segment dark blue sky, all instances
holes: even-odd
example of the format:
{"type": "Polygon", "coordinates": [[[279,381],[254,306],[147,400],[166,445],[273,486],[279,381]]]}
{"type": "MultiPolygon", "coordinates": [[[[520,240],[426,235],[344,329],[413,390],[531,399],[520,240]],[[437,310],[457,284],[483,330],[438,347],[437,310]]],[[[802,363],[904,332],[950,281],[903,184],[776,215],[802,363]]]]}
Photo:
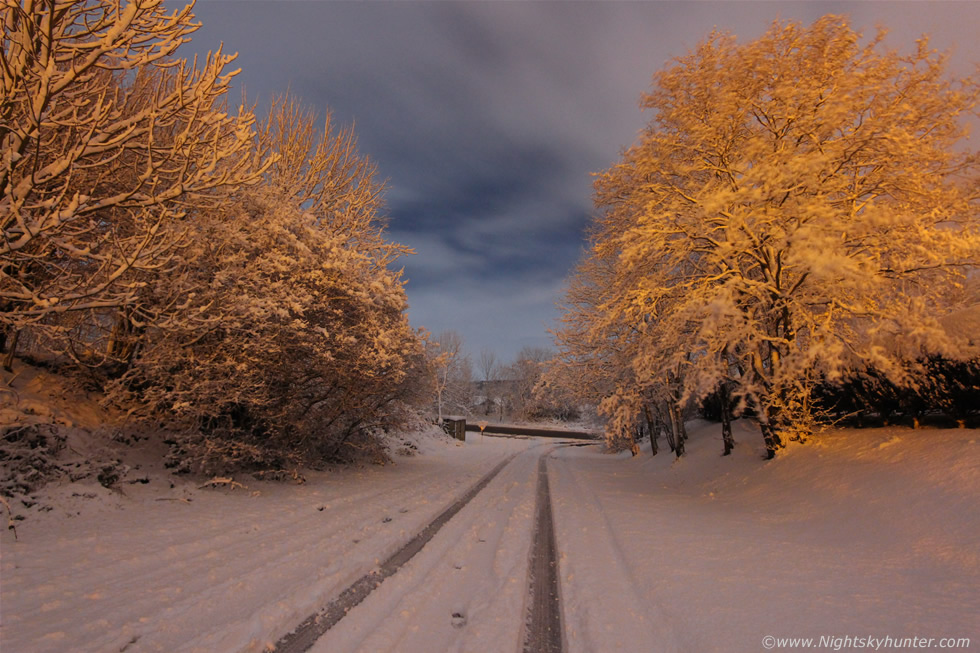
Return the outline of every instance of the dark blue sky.
{"type": "Polygon", "coordinates": [[[931,34],[934,47],[951,51],[953,71],[968,75],[980,59],[975,37],[980,21],[980,2],[378,2],[199,0],[194,12],[203,25],[181,54],[205,53],[224,41],[226,52],[239,52],[237,83],[262,110],[270,96],[289,90],[306,104],[344,124],[354,123],[362,152],[372,157],[387,181],[391,239],[414,248],[418,254],[404,259],[411,323],[434,332],[455,328],[474,359],[482,348],[491,348],[507,363],[523,345],[548,346],[565,279],[582,252],[591,209],[592,174],[611,166],[649,118],[638,109],[639,96],[649,89],[651,76],[673,56],[683,55],[716,28],[735,33],[742,41],[760,36],[776,18],[810,22],[829,12],[849,14],[855,27],[870,35],[879,22],[889,28],[891,45],[906,50],[922,32],[931,34]]]}

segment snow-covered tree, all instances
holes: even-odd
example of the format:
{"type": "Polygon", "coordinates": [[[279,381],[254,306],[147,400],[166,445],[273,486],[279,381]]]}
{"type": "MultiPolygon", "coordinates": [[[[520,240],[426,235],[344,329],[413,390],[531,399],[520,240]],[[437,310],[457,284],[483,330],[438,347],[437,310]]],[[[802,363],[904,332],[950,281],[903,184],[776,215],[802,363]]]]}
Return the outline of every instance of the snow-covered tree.
{"type": "Polygon", "coordinates": [[[653,453],[657,454],[657,438],[664,431],[672,450],[681,453],[684,448],[676,446],[675,433],[679,427],[669,419],[675,414],[656,377],[638,378],[633,366],[641,340],[638,327],[605,310],[615,278],[615,259],[594,252],[581,262],[569,280],[565,295],[560,327],[554,333],[558,353],[549,365],[543,378],[544,385],[559,388],[579,401],[594,405],[607,417],[606,432],[607,444],[614,449],[628,449],[638,454],[637,436],[645,423],[651,438],[653,453]]]}
{"type": "Polygon", "coordinates": [[[454,330],[445,330],[427,343],[427,353],[433,372],[433,388],[435,396],[435,404],[438,424],[442,424],[446,412],[453,414],[464,414],[468,412],[473,402],[473,378],[472,363],[463,350],[462,336],[454,330]]]}
{"type": "Polygon", "coordinates": [[[190,6],[168,13],[159,1],[22,0],[5,2],[0,16],[3,31],[0,103],[0,200],[0,328],[5,336],[69,311],[96,310],[133,306],[146,280],[140,273],[156,273],[169,267],[176,252],[189,243],[188,215],[217,205],[226,194],[256,179],[261,172],[253,146],[252,117],[246,109],[230,116],[223,102],[233,72],[226,69],[234,58],[219,51],[191,64],[172,55],[196,28],[190,6]]]}
{"type": "Polygon", "coordinates": [[[504,369],[501,375],[509,380],[509,402],[515,416],[524,419],[532,419],[539,416],[534,396],[534,390],[544,371],[546,364],[554,355],[548,348],[525,346],[518,353],[513,362],[504,369]]]}
{"type": "Polygon", "coordinates": [[[499,367],[496,354],[492,349],[487,348],[483,348],[480,353],[478,365],[482,380],[485,382],[496,380],[499,372],[499,367]]]}
{"type": "Polygon", "coordinates": [[[382,190],[373,162],[358,153],[353,130],[322,123],[287,96],[274,101],[267,121],[258,127],[247,106],[230,115],[225,103],[233,57],[218,52],[192,64],[174,55],[196,28],[190,6],[168,13],[158,0],[23,0],[3,4],[2,94],[0,98],[0,220],[5,234],[0,246],[0,349],[13,350],[12,339],[26,327],[61,345],[61,352],[109,376],[111,396],[140,414],[180,426],[182,462],[208,467],[281,465],[344,458],[396,424],[406,402],[414,401],[428,371],[422,336],[408,324],[401,273],[390,265],[410,250],[386,239],[382,190]]]}
{"type": "Polygon", "coordinates": [[[702,397],[724,384],[757,415],[770,457],[785,437],[806,435],[812,420],[810,390],[820,378],[835,378],[844,368],[864,364],[900,379],[908,352],[956,352],[936,319],[949,310],[948,294],[978,262],[976,195],[969,182],[978,160],[963,150],[964,120],[978,105],[975,79],[949,80],[945,74],[945,58],[930,49],[924,37],[907,56],[884,49],[882,33],[866,41],[839,16],[826,16],[807,28],[795,23],[777,23],[760,39],[740,46],[732,36],[717,33],[657,74],[642,106],[655,112],[639,141],[625,152],[621,162],[597,178],[596,203],[600,210],[591,255],[613,268],[596,307],[600,328],[615,324],[634,330],[630,365],[638,388],[658,387],[671,398],[702,397]]]}
{"type": "Polygon", "coordinates": [[[501,401],[493,387],[493,382],[497,381],[500,369],[497,359],[496,353],[491,349],[487,348],[483,348],[480,352],[479,358],[477,362],[478,369],[483,385],[482,393],[483,399],[484,415],[490,415],[496,402],[501,401]]]}
{"type": "Polygon", "coordinates": [[[175,312],[153,323],[138,361],[117,384],[118,395],[134,394],[157,415],[174,418],[189,427],[182,458],[205,467],[283,465],[344,458],[396,423],[401,403],[413,397],[416,371],[425,369],[422,340],[407,322],[405,294],[399,273],[386,265],[407,249],[385,241],[382,196],[371,162],[358,154],[351,130],[334,130],[327,119],[321,132],[311,128],[312,116],[286,97],[276,103],[257,136],[256,149],[272,151],[276,158],[260,185],[242,191],[221,210],[199,216],[182,264],[161,280],[158,295],[169,308],[174,291],[184,299],[175,312]]]}

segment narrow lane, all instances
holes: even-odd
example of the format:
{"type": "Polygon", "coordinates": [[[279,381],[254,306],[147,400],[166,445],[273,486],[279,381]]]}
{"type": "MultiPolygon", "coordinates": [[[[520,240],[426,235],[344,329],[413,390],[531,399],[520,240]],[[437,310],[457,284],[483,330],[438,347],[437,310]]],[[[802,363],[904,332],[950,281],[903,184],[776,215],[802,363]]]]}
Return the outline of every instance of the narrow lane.
{"type": "MultiPolygon", "coordinates": [[[[634,651],[655,641],[658,652],[692,650],[682,642],[657,603],[651,600],[643,579],[636,577],[628,554],[630,529],[618,532],[610,523],[588,474],[589,459],[579,457],[571,448],[561,448],[549,460],[551,486],[554,491],[554,520],[557,540],[562,544],[559,554],[565,646],[568,653],[590,653],[594,651],[634,651]],[[613,588],[617,591],[596,595],[602,588],[613,588]]],[[[671,555],[683,555],[682,551],[649,550],[647,555],[664,556],[667,565],[671,555]]]]}
{"type": "Polygon", "coordinates": [[[376,569],[363,576],[343,591],[335,600],[303,621],[297,628],[280,639],[276,644],[273,653],[305,653],[326,632],[335,625],[354,607],[359,604],[386,579],[394,574],[429,542],[443,526],[493,480],[505,466],[513,460],[515,454],[500,463],[402,547],[376,569]]]}
{"type": "Polygon", "coordinates": [[[537,473],[540,458],[550,449],[539,445],[520,454],[453,517],[419,552],[328,631],[312,646],[313,653],[439,651],[521,651],[525,642],[529,607],[528,577],[535,520],[537,473]]]}

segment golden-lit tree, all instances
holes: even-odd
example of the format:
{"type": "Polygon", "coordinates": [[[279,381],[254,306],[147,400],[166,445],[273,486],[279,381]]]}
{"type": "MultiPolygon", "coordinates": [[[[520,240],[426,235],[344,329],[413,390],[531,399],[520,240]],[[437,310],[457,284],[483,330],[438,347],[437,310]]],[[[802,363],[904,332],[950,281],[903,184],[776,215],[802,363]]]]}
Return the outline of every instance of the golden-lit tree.
{"type": "Polygon", "coordinates": [[[809,27],[776,22],[762,38],[739,46],[732,36],[717,33],[654,76],[654,88],[642,102],[654,115],[638,142],[596,182],[597,225],[591,257],[608,262],[613,271],[595,300],[596,324],[631,329],[630,369],[640,389],[675,384],[683,391],[667,393],[677,404],[731,382],[736,398],[754,407],[771,457],[785,436],[805,435],[810,425],[810,389],[818,378],[834,378],[845,366],[865,364],[899,377],[902,353],[954,351],[937,320],[948,308],[948,294],[976,264],[980,249],[975,206],[967,181],[975,172],[977,159],[961,149],[965,118],[976,110],[977,86],[975,79],[951,80],[945,74],[945,60],[922,39],[908,56],[884,49],[882,33],[866,41],[839,16],[826,16],[809,27]]]}
{"type": "Polygon", "coordinates": [[[238,193],[219,210],[198,215],[191,228],[192,238],[173,267],[152,286],[162,305],[158,318],[140,335],[144,342],[139,358],[113,386],[113,396],[123,405],[140,405],[143,417],[173,422],[183,434],[177,456],[182,464],[214,471],[236,467],[264,468],[348,458],[356,449],[370,448],[375,436],[397,425],[402,409],[426,376],[422,339],[409,325],[400,272],[386,265],[408,249],[384,239],[382,188],[368,160],[358,153],[350,130],[314,129],[314,116],[287,97],[274,102],[267,120],[258,127],[255,148],[272,154],[272,163],[259,183],[238,193]]]}
{"type": "Polygon", "coordinates": [[[216,52],[199,64],[172,57],[196,28],[190,6],[168,13],[159,1],[4,0],[0,17],[3,30],[0,101],[0,221],[0,322],[5,336],[28,324],[36,327],[51,316],[73,311],[126,307],[135,303],[146,279],[138,273],[163,270],[187,240],[186,217],[195,210],[214,206],[220,196],[257,179],[262,167],[256,164],[250,113],[228,114],[223,102],[233,72],[226,69],[234,57],[216,52]]]}

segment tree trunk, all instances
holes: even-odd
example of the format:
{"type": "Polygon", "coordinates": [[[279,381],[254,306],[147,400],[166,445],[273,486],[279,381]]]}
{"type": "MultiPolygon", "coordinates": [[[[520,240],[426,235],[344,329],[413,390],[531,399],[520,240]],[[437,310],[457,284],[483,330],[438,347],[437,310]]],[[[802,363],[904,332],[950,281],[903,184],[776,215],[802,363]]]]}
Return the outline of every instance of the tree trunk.
{"type": "Polygon", "coordinates": [[[669,408],[669,412],[673,437],[675,444],[674,451],[677,458],[681,457],[685,452],[684,442],[686,439],[686,433],[680,408],[676,404],[672,404],[669,408]]]}
{"type": "Polygon", "coordinates": [[[665,437],[671,452],[676,452],[677,446],[673,421],[669,410],[667,409],[666,414],[665,426],[670,428],[664,428],[665,437]]]}
{"type": "Polygon", "coordinates": [[[17,346],[20,333],[20,330],[15,330],[9,342],[6,354],[3,361],[3,368],[7,371],[12,373],[12,366],[17,346]]]}
{"type": "Polygon", "coordinates": [[[651,452],[654,457],[658,452],[658,429],[654,421],[652,413],[648,405],[644,405],[644,413],[650,437],[651,445],[651,452]]]}
{"type": "Polygon", "coordinates": [[[110,360],[109,378],[120,378],[131,369],[141,346],[145,327],[134,327],[126,313],[119,313],[110,335],[109,341],[106,348],[106,357],[110,360]]]}
{"type": "Polygon", "coordinates": [[[764,411],[760,425],[760,429],[763,436],[766,448],[766,459],[773,459],[777,449],[781,446],[781,441],[766,413],[768,413],[768,409],[762,406],[760,410],[764,411]]]}
{"type": "Polygon", "coordinates": [[[113,324],[106,347],[106,358],[113,362],[116,358],[116,354],[119,347],[119,342],[122,337],[122,331],[124,327],[124,315],[118,314],[113,324]]]}
{"type": "Polygon", "coordinates": [[[680,448],[680,454],[682,455],[686,452],[685,444],[688,437],[682,409],[677,406],[676,411],[678,427],[678,440],[680,448]]]}
{"type": "Polygon", "coordinates": [[[729,382],[726,381],[722,383],[719,394],[720,396],[722,427],[722,434],[724,446],[723,456],[730,455],[735,445],[732,432],[731,417],[731,403],[730,396],[731,394],[729,382]]]}

